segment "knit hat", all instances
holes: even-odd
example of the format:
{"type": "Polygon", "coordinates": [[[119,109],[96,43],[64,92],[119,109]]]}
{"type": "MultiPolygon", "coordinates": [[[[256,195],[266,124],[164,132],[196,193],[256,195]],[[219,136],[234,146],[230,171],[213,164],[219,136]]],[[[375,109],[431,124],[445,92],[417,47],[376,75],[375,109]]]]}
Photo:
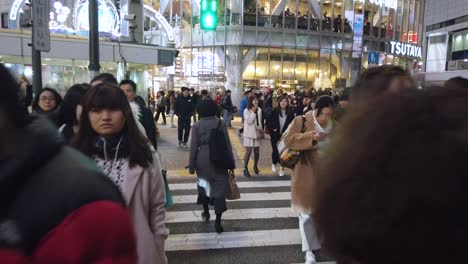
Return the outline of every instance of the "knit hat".
{"type": "Polygon", "coordinates": [[[321,109],[327,107],[333,107],[335,106],[335,102],[332,97],[325,95],[324,96],[320,96],[315,102],[315,109],[321,109]]]}

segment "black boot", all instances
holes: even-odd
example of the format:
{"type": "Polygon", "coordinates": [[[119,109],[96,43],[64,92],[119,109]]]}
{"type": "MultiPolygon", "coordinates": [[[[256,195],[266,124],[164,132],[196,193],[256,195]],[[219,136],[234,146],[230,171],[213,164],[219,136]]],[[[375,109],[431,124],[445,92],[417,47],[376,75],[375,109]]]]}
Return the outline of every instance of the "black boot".
{"type": "Polygon", "coordinates": [[[221,233],[225,231],[224,230],[221,224],[221,218],[222,214],[216,214],[215,227],[215,229],[216,233],[221,234],[221,233]]]}
{"type": "Polygon", "coordinates": [[[210,216],[208,204],[203,204],[204,210],[202,213],[202,218],[205,222],[209,222],[210,220],[210,216]]]}
{"type": "Polygon", "coordinates": [[[249,177],[251,177],[250,172],[249,174],[248,168],[244,168],[244,176],[249,177]]]}
{"type": "Polygon", "coordinates": [[[258,166],[256,163],[254,166],[254,172],[255,174],[259,174],[259,171],[258,166]]]}

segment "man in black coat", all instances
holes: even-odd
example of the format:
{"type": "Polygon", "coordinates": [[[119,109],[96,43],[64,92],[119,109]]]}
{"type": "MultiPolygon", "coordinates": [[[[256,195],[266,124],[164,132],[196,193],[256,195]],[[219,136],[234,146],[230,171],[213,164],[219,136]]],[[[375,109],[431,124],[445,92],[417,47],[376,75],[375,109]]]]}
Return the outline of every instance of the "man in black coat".
{"type": "Polygon", "coordinates": [[[200,96],[196,93],[194,88],[191,88],[189,89],[191,100],[194,106],[193,117],[193,123],[197,122],[197,108],[201,100],[200,96]]]}
{"type": "Polygon", "coordinates": [[[91,263],[97,263],[107,259],[112,259],[120,263],[134,263],[136,259],[136,247],[130,215],[125,206],[125,202],[120,192],[114,183],[98,169],[95,163],[70,147],[66,146],[54,127],[46,118],[38,116],[27,116],[24,106],[20,101],[18,85],[7,69],[0,64],[0,81],[2,85],[2,96],[0,96],[0,258],[2,263],[28,263],[32,260],[38,263],[78,263],[84,259],[91,263]],[[63,251],[64,244],[68,250],[63,251]]]}
{"type": "Polygon", "coordinates": [[[128,100],[129,100],[130,104],[134,103],[138,105],[139,111],[138,116],[138,120],[143,126],[145,130],[147,136],[150,141],[156,150],[157,148],[156,128],[153,117],[152,111],[147,107],[146,107],[144,102],[142,98],[138,98],[136,93],[137,87],[136,83],[131,80],[124,80],[120,82],[119,87],[123,90],[126,95],[128,100]]]}
{"type": "Polygon", "coordinates": [[[175,104],[175,109],[174,113],[178,116],[178,145],[181,146],[188,147],[187,144],[189,138],[191,125],[190,124],[191,120],[190,119],[194,112],[195,107],[187,87],[182,87],[182,95],[177,97],[175,104]]]}

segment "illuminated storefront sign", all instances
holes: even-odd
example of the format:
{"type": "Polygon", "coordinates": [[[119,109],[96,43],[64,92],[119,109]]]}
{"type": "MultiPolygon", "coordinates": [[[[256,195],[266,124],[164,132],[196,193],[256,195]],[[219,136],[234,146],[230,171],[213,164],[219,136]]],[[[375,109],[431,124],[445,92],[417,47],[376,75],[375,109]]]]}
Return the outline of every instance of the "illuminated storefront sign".
{"type": "Polygon", "coordinates": [[[410,44],[392,41],[389,43],[391,44],[391,48],[390,53],[397,55],[407,56],[412,57],[416,57],[421,58],[422,56],[422,48],[419,46],[414,45],[410,44]]]}

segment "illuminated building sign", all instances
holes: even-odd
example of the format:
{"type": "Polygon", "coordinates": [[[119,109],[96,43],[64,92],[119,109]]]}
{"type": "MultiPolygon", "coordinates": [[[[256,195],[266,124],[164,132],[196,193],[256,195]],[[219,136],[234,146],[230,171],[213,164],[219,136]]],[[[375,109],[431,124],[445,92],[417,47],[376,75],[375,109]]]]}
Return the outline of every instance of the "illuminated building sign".
{"type": "Polygon", "coordinates": [[[389,43],[391,44],[391,48],[390,53],[397,55],[398,55],[421,58],[422,56],[422,48],[419,46],[414,45],[410,44],[392,41],[389,43]]]}

